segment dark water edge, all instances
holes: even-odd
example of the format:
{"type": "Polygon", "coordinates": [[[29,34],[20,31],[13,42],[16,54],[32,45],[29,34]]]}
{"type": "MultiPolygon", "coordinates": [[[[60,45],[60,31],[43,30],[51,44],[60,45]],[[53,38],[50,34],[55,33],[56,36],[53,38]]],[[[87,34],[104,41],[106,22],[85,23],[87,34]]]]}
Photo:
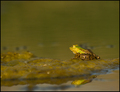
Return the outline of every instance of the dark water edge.
{"type": "Polygon", "coordinates": [[[119,89],[119,70],[116,70],[112,71],[112,73],[107,74],[103,74],[96,77],[98,78],[93,79],[93,81],[89,83],[79,86],[77,86],[71,85],[71,82],[73,81],[67,81],[69,82],[58,85],[52,84],[53,85],[49,84],[45,84],[47,83],[42,84],[38,84],[33,88],[32,89],[32,85],[15,85],[11,87],[3,86],[1,86],[1,91],[25,91],[29,90],[36,91],[118,91],[119,89]],[[103,86],[100,86],[101,85],[103,86]]]}

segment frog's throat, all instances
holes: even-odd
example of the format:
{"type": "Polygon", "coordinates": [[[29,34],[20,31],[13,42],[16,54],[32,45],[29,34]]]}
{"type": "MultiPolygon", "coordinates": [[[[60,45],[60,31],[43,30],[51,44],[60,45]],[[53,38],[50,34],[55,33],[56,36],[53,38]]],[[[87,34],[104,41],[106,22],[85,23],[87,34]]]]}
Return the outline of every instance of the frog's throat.
{"type": "Polygon", "coordinates": [[[73,47],[68,48],[74,53],[72,54],[76,54],[77,53],[73,48],[73,47]]]}

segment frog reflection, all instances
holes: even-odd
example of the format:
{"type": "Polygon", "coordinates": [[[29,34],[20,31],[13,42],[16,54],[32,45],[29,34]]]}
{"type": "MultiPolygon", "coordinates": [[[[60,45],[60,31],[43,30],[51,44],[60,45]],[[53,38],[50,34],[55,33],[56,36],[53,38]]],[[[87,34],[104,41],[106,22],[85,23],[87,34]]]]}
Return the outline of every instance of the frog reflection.
{"type": "Polygon", "coordinates": [[[86,78],[80,79],[78,81],[78,79],[72,82],[71,84],[77,86],[78,86],[88,83],[92,82],[92,80],[98,76],[95,75],[90,76],[89,78],[85,79],[86,78]]]}

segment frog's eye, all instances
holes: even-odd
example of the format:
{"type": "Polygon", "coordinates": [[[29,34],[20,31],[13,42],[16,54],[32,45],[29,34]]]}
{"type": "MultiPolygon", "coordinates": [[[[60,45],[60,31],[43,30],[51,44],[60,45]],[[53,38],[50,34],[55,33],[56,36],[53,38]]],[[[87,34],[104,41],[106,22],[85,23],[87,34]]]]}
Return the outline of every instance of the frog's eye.
{"type": "Polygon", "coordinates": [[[75,45],[73,45],[73,48],[75,48],[75,45]]]}
{"type": "Polygon", "coordinates": [[[79,45],[73,45],[73,48],[77,48],[75,47],[79,45]]]}

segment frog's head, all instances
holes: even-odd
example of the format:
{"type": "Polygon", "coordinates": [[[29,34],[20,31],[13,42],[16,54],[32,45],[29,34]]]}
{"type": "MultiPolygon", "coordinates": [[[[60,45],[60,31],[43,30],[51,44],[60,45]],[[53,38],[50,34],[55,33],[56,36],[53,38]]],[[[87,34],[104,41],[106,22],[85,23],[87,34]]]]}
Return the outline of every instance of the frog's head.
{"type": "Polygon", "coordinates": [[[70,47],[70,49],[74,54],[78,53],[83,54],[81,53],[85,53],[85,49],[82,48],[77,45],[72,45],[74,46],[70,47]]]}

